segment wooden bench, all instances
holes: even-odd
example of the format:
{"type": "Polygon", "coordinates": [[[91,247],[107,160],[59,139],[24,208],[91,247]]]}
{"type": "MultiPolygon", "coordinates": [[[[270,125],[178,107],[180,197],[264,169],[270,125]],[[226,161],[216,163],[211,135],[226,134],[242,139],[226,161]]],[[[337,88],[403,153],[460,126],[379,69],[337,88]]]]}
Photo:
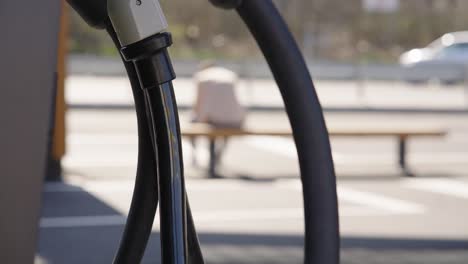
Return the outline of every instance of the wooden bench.
{"type": "MultiPolygon", "coordinates": [[[[408,168],[406,159],[407,153],[407,143],[409,138],[420,137],[442,137],[448,134],[446,130],[439,128],[430,128],[426,127],[420,128],[397,128],[393,127],[379,128],[371,128],[367,127],[355,128],[338,128],[330,127],[329,132],[330,136],[339,137],[396,137],[398,140],[398,164],[405,176],[413,176],[413,173],[408,168]]],[[[191,124],[186,126],[182,126],[182,136],[193,141],[197,138],[203,137],[209,139],[209,164],[208,173],[209,177],[216,177],[216,166],[221,153],[218,152],[216,144],[219,139],[226,139],[231,137],[250,136],[278,136],[283,137],[292,136],[290,129],[256,128],[216,128],[208,125],[198,124],[191,124]]]]}

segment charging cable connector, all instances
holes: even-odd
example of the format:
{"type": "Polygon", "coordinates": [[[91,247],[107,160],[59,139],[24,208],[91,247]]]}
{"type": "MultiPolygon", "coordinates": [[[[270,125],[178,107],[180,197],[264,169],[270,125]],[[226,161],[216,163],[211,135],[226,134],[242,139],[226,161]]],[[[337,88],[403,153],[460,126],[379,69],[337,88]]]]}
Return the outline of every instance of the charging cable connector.
{"type": "Polygon", "coordinates": [[[162,10],[158,0],[107,0],[107,10],[112,24],[117,34],[119,40],[122,46],[126,46],[142,40],[159,33],[165,32],[168,28],[168,24],[162,10]]]}

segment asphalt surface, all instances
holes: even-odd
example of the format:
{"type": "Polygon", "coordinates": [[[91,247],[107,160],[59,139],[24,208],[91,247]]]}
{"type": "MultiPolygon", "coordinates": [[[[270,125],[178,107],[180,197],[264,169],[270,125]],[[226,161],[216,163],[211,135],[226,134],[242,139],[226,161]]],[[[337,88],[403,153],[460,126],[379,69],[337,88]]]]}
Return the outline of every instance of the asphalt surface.
{"type": "MultiPolygon", "coordinates": [[[[349,81],[334,81],[320,80],[315,82],[317,91],[323,106],[329,109],[388,109],[425,110],[429,112],[439,110],[454,110],[467,112],[468,106],[468,85],[464,84],[452,85],[443,85],[435,83],[418,84],[416,85],[404,82],[376,81],[367,80],[349,81]]],[[[66,99],[69,105],[73,108],[107,107],[126,108],[134,106],[132,96],[128,81],[125,77],[70,76],[67,80],[67,86],[66,99]]],[[[270,79],[241,79],[238,84],[236,91],[237,97],[242,104],[248,107],[264,109],[275,109],[283,107],[282,98],[274,81],[270,79]]],[[[197,92],[191,78],[179,78],[174,81],[175,90],[179,106],[186,108],[192,105],[197,92]]]]}
{"type": "MultiPolygon", "coordinates": [[[[374,114],[335,114],[326,115],[328,126],[437,126],[447,128],[449,134],[444,138],[414,139],[410,141],[408,161],[416,177],[403,178],[397,165],[396,140],[392,138],[332,138],[332,147],[337,170],[342,240],[342,263],[392,263],[433,264],[437,263],[468,264],[468,115],[374,114]]],[[[188,193],[204,254],[208,263],[301,263],[303,256],[303,235],[302,202],[298,177],[298,167],[292,140],[267,137],[246,137],[230,140],[218,172],[223,178],[214,180],[206,179],[207,152],[203,140],[194,152],[188,143],[183,144],[188,193]],[[194,154],[198,160],[195,166],[192,161],[194,154]]],[[[130,201],[136,162],[136,127],[133,111],[95,111],[73,110],[68,113],[68,152],[64,162],[66,173],[64,183],[49,183],[44,186],[43,202],[37,263],[110,263],[119,241],[130,201]]],[[[282,113],[256,112],[249,115],[249,125],[255,126],[288,127],[287,117],[282,113]]],[[[159,224],[156,220],[143,263],[159,263],[159,224]]],[[[185,111],[181,117],[183,123],[190,119],[185,111]]]]}

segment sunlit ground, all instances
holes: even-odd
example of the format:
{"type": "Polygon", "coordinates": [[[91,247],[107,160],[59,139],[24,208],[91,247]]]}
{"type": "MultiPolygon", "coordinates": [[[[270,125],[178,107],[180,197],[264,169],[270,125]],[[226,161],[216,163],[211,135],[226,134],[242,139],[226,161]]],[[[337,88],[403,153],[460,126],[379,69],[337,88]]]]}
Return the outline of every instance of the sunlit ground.
{"type": "MultiPolygon", "coordinates": [[[[448,131],[447,137],[414,139],[409,140],[408,163],[416,178],[403,178],[397,163],[396,139],[392,138],[332,138],[332,146],[338,177],[342,242],[342,263],[447,263],[460,264],[468,262],[468,217],[466,210],[468,187],[468,135],[468,116],[460,111],[465,105],[462,87],[410,87],[405,84],[367,83],[366,102],[359,102],[355,83],[320,82],[319,92],[324,106],[349,105],[356,108],[366,105],[428,109],[443,108],[443,113],[425,111],[404,113],[365,111],[359,113],[339,112],[327,113],[326,119],[329,126],[352,127],[434,127],[442,127],[448,131]],[[447,109],[457,110],[450,114],[447,109]]],[[[244,137],[230,141],[218,171],[222,178],[215,180],[205,179],[208,154],[205,141],[201,140],[198,148],[194,151],[188,142],[183,143],[188,193],[203,250],[208,263],[302,263],[303,230],[302,207],[297,161],[292,140],[287,138],[259,137],[244,137]],[[198,165],[193,164],[194,155],[198,165]]],[[[117,78],[105,90],[115,89],[106,105],[113,102],[124,110],[89,110],[72,108],[68,114],[67,154],[63,162],[66,170],[65,183],[45,185],[43,207],[38,254],[44,263],[110,263],[120,238],[131,196],[136,163],[137,144],[136,127],[133,110],[126,108],[132,102],[124,80],[117,78]]],[[[269,81],[258,81],[253,92],[244,86],[239,92],[242,102],[251,105],[280,106],[281,100],[269,81]]],[[[256,111],[249,114],[247,126],[288,128],[286,115],[280,111],[256,111]]],[[[68,102],[79,106],[87,102],[100,103],[99,94],[94,98],[80,97],[79,87],[83,87],[83,93],[100,85],[100,80],[72,77],[68,102]]],[[[144,263],[159,263],[159,224],[156,220],[144,263]]],[[[193,92],[187,79],[176,83],[179,102],[183,105],[189,105],[193,99],[193,92]]],[[[191,118],[188,111],[181,111],[182,126],[191,118]]]]}

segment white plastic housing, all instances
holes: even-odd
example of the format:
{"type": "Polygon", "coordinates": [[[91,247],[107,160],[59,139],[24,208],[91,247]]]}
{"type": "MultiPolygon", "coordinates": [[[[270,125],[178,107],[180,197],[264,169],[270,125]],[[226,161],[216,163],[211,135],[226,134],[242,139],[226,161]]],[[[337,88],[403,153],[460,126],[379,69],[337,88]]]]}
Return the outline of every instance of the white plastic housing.
{"type": "Polygon", "coordinates": [[[116,32],[122,47],[136,42],[148,37],[167,30],[168,25],[158,0],[108,0],[107,5],[108,13],[112,24],[116,32]]]}

